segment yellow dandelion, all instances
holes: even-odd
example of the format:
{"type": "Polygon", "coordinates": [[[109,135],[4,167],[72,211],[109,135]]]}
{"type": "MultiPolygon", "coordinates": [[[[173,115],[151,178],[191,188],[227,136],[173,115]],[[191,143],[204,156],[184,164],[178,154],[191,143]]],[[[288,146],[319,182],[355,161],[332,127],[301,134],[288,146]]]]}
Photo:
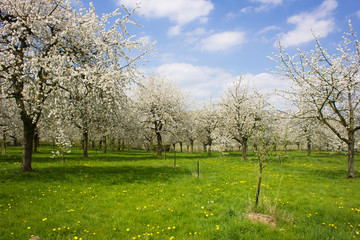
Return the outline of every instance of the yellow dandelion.
{"type": "Polygon", "coordinates": [[[28,230],[32,228],[31,227],[27,227],[28,230]]]}
{"type": "Polygon", "coordinates": [[[127,227],[126,231],[130,231],[129,227],[128,229],[127,227]]]}
{"type": "Polygon", "coordinates": [[[47,218],[43,218],[42,220],[43,222],[47,220],[47,218]]]}
{"type": "Polygon", "coordinates": [[[56,229],[54,228],[51,230],[56,231],[56,229]]]}
{"type": "Polygon", "coordinates": [[[77,240],[79,238],[76,236],[74,236],[74,239],[77,240]]]}

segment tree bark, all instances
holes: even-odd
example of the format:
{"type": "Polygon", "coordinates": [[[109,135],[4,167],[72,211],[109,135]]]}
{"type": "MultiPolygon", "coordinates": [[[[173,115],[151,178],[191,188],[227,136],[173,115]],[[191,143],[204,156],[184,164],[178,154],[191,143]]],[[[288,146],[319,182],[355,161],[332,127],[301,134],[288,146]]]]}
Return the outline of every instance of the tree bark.
{"type": "Polygon", "coordinates": [[[307,156],[310,157],[311,155],[311,141],[310,137],[305,138],[307,139],[307,156]]]}
{"type": "Polygon", "coordinates": [[[3,133],[3,137],[2,150],[2,154],[6,154],[6,132],[4,129],[3,133]]]}
{"type": "Polygon", "coordinates": [[[354,131],[353,133],[352,131],[348,133],[349,142],[348,143],[348,179],[353,179],[355,178],[354,161],[354,157],[355,149],[354,151],[355,140],[354,131]]]}
{"type": "Polygon", "coordinates": [[[36,153],[38,152],[39,141],[39,137],[38,130],[36,127],[34,134],[34,137],[33,142],[34,140],[33,145],[33,152],[36,153]]]}
{"type": "Polygon", "coordinates": [[[207,152],[207,144],[205,143],[203,143],[203,151],[206,152],[207,152]]]}
{"type": "Polygon", "coordinates": [[[190,152],[193,153],[194,145],[194,141],[192,138],[190,141],[190,152]]]}
{"type": "Polygon", "coordinates": [[[156,132],[157,142],[157,155],[160,156],[161,156],[163,148],[162,143],[162,137],[160,132],[156,132]]]}
{"type": "Polygon", "coordinates": [[[103,148],[102,151],[103,153],[107,153],[107,145],[106,136],[103,136],[103,142],[102,140],[103,144],[103,148]]]}
{"type": "Polygon", "coordinates": [[[88,132],[87,130],[83,130],[83,157],[88,157],[88,132]]]}
{"type": "Polygon", "coordinates": [[[208,156],[212,155],[211,154],[211,153],[212,149],[211,151],[212,144],[213,143],[209,142],[208,147],[208,156]]]}
{"type": "Polygon", "coordinates": [[[174,150],[174,167],[176,167],[176,145],[174,142],[173,146],[174,150]]]}
{"type": "Polygon", "coordinates": [[[32,171],[32,165],[31,167],[32,160],[33,142],[36,125],[32,123],[32,119],[30,118],[23,117],[22,116],[23,123],[24,143],[23,148],[22,163],[21,168],[23,172],[27,172],[32,171]]]}
{"type": "Polygon", "coordinates": [[[242,138],[241,144],[242,152],[242,160],[245,161],[246,161],[247,158],[246,154],[247,156],[247,145],[248,139],[246,138],[242,138]]]}

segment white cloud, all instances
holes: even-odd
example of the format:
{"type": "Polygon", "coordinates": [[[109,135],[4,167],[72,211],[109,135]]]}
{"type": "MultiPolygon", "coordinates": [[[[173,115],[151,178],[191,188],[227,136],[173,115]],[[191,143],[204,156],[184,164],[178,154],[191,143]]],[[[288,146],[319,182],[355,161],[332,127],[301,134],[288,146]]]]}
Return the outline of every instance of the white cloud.
{"type": "MultiPolygon", "coordinates": [[[[211,1],[205,0],[178,0],[174,1],[164,0],[145,0],[140,3],[140,10],[146,17],[151,18],[167,18],[175,23],[175,28],[169,30],[169,35],[178,34],[181,27],[193,21],[198,20],[202,23],[206,22],[208,15],[214,7],[211,1]]],[[[135,8],[138,3],[134,0],[117,0],[119,4],[123,4],[127,7],[131,8],[135,8]]]]}
{"type": "Polygon", "coordinates": [[[280,27],[275,25],[271,25],[271,26],[266,27],[259,31],[258,34],[263,34],[273,31],[279,31],[281,28],[280,27]]]}
{"type": "Polygon", "coordinates": [[[216,97],[220,95],[226,89],[226,85],[235,77],[225,70],[221,68],[211,68],[207,66],[198,66],[187,63],[171,63],[161,65],[154,70],[157,74],[165,75],[177,82],[182,89],[190,93],[191,96],[198,98],[210,98],[211,96],[216,97]]]}
{"type": "Polygon", "coordinates": [[[200,43],[200,49],[204,51],[214,52],[225,51],[231,49],[240,45],[245,42],[245,33],[238,31],[227,31],[225,32],[217,33],[210,36],[201,40],[200,43]]]}
{"type": "Polygon", "coordinates": [[[283,3],[283,0],[252,0],[252,2],[257,2],[263,4],[269,4],[278,5],[283,3]]]}
{"type": "Polygon", "coordinates": [[[260,91],[261,92],[268,91],[272,91],[276,89],[279,90],[283,90],[289,87],[290,86],[290,82],[286,80],[281,79],[279,76],[273,74],[267,73],[262,73],[255,75],[248,73],[243,75],[245,81],[250,82],[252,83],[256,90],[260,91]]]}
{"type": "Polygon", "coordinates": [[[360,18],[360,10],[356,12],[355,15],[359,18],[360,18]]]}
{"type": "MultiPolygon", "coordinates": [[[[234,75],[222,68],[211,68],[207,66],[199,66],[187,63],[179,62],[163,64],[155,68],[146,70],[149,73],[156,73],[161,75],[165,75],[170,79],[174,80],[183,90],[189,93],[193,97],[200,99],[209,99],[210,97],[217,98],[224,93],[229,85],[238,75],[234,75]]],[[[253,87],[260,92],[271,92],[275,89],[284,89],[289,87],[289,82],[280,79],[280,77],[269,73],[261,73],[256,75],[248,73],[247,74],[243,74],[244,80],[249,83],[249,87],[253,87]]]]}
{"type": "Polygon", "coordinates": [[[283,45],[288,46],[294,46],[314,40],[311,30],[316,35],[320,37],[326,37],[330,33],[335,30],[335,19],[331,16],[333,11],[337,8],[337,4],[336,0],[326,0],[317,8],[311,12],[304,12],[297,15],[292,16],[287,19],[287,22],[295,25],[295,29],[286,33],[280,34],[280,41],[283,45]]]}

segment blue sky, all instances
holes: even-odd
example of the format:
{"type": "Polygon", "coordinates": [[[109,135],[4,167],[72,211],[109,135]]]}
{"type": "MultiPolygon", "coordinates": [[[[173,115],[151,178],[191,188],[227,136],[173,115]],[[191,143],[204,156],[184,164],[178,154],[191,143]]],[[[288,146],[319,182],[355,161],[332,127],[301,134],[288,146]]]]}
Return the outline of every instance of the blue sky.
{"type": "MultiPolygon", "coordinates": [[[[130,33],[156,42],[152,56],[148,56],[148,62],[141,68],[143,72],[164,74],[178,83],[181,88],[197,98],[202,99],[212,96],[215,98],[225,90],[228,83],[241,74],[246,78],[254,82],[255,87],[261,90],[281,89],[288,86],[287,82],[272,74],[268,69],[274,69],[276,65],[266,57],[278,52],[277,44],[278,40],[287,47],[288,52],[295,53],[296,49],[309,50],[314,49],[314,41],[311,30],[318,36],[324,47],[331,51],[342,41],[343,33],[349,30],[348,23],[350,19],[355,30],[360,33],[360,0],[354,0],[140,0],[92,0],[98,14],[111,12],[123,4],[131,10],[140,2],[140,11],[144,16],[136,15],[135,20],[143,27],[130,29],[130,33]]],[[[90,0],[83,0],[84,5],[88,6],[90,0]]]]}

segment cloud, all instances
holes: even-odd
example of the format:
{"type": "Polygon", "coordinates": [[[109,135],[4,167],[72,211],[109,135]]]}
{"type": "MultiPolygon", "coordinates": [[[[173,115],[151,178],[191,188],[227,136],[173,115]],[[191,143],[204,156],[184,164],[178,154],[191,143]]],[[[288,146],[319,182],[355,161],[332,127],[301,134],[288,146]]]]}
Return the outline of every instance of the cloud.
{"type": "Polygon", "coordinates": [[[279,31],[281,28],[280,27],[275,25],[271,25],[271,26],[266,27],[259,31],[258,34],[263,34],[273,31],[279,31]]]}
{"type": "Polygon", "coordinates": [[[261,73],[256,75],[250,74],[252,73],[248,73],[243,75],[244,80],[247,82],[251,82],[256,90],[261,92],[277,90],[283,90],[289,87],[290,86],[290,82],[286,80],[281,79],[279,76],[273,74],[267,73],[261,73]]]}
{"type": "Polygon", "coordinates": [[[360,10],[356,12],[355,15],[359,18],[360,18],[360,10]]]}
{"type": "Polygon", "coordinates": [[[297,15],[292,16],[287,19],[287,22],[295,25],[295,29],[286,33],[280,34],[280,41],[283,45],[288,46],[296,46],[303,43],[306,43],[313,40],[312,32],[320,37],[326,37],[330,33],[335,30],[335,19],[331,16],[333,12],[337,7],[337,3],[336,0],[325,0],[321,5],[311,12],[304,12],[297,15]]]}
{"type": "MultiPolygon", "coordinates": [[[[193,97],[200,99],[210,99],[210,97],[217,98],[225,92],[230,84],[237,76],[222,68],[211,68],[207,66],[202,66],[181,62],[163,64],[155,68],[149,69],[145,72],[151,73],[155,73],[166,76],[170,79],[175,81],[184,91],[189,93],[193,97]]],[[[244,81],[250,83],[248,87],[254,88],[259,92],[273,92],[274,89],[284,89],[290,86],[289,82],[280,79],[280,77],[269,73],[265,73],[255,74],[248,73],[243,75],[244,81]]]]}
{"type": "Polygon", "coordinates": [[[205,38],[200,41],[200,49],[203,51],[214,52],[225,51],[231,49],[240,45],[245,42],[245,34],[244,32],[236,31],[224,31],[226,32],[216,33],[215,34],[208,36],[210,37],[205,38]]]}
{"type": "Polygon", "coordinates": [[[267,11],[273,8],[283,4],[284,0],[251,0],[249,1],[255,4],[252,6],[248,6],[241,9],[236,13],[232,12],[230,12],[225,16],[230,17],[235,17],[239,15],[244,14],[255,12],[260,12],[267,11]]]}
{"type": "Polygon", "coordinates": [[[221,68],[211,68],[207,66],[198,66],[187,63],[171,63],[169,64],[163,64],[152,70],[158,74],[165,75],[176,82],[181,88],[187,92],[190,92],[190,95],[197,98],[206,99],[210,98],[211,96],[216,97],[226,89],[226,85],[235,77],[232,74],[221,68]]]}
{"type": "MultiPolygon", "coordinates": [[[[168,18],[171,22],[175,23],[175,26],[169,29],[168,36],[173,36],[180,33],[181,27],[187,24],[196,20],[199,20],[200,24],[206,22],[208,14],[213,10],[214,6],[211,1],[205,0],[178,0],[174,1],[164,0],[145,0],[140,3],[140,10],[146,17],[151,18],[168,18]]],[[[127,7],[131,8],[135,8],[138,3],[134,0],[117,0],[119,4],[123,4],[127,7]]]]}

